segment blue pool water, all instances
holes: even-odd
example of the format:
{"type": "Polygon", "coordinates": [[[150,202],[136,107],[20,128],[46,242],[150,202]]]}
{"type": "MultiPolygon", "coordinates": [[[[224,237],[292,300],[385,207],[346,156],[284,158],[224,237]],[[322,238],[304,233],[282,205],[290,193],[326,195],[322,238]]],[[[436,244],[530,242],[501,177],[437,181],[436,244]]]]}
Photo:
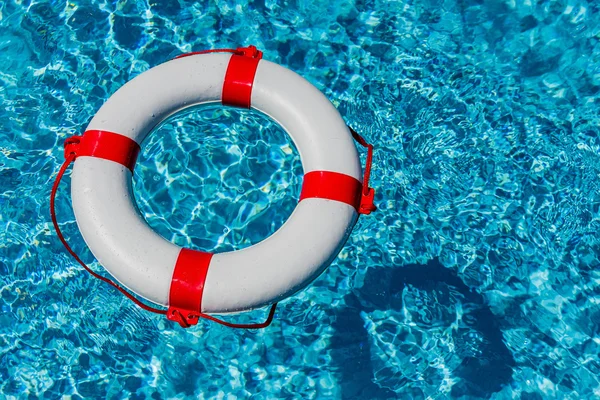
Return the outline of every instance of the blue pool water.
{"type": "MultiPolygon", "coordinates": [[[[598,270],[600,250],[600,6],[593,0],[373,0],[229,2],[53,1],[4,0],[0,10],[0,398],[190,398],[501,399],[590,399],[600,395],[600,274],[598,270]],[[376,146],[373,175],[379,212],[360,220],[344,250],[330,268],[306,290],[281,303],[272,327],[259,331],[238,331],[204,322],[188,330],[139,309],[114,290],[88,276],[64,251],[51,225],[48,207],[49,189],[62,161],[62,141],[83,129],[108,96],[134,76],[184,51],[253,44],[265,51],[265,57],[300,73],[327,95],[349,123],[376,146]]],[[[177,244],[212,251],[239,249],[266,238],[280,226],[294,208],[301,183],[302,168],[295,149],[278,126],[259,113],[206,106],[174,117],[148,139],[135,171],[134,186],[139,209],[154,229],[177,244]]],[[[71,245],[99,271],[77,230],[70,206],[68,177],[61,187],[56,210],[71,245]]],[[[261,320],[265,310],[236,317],[240,321],[261,320]]]]}

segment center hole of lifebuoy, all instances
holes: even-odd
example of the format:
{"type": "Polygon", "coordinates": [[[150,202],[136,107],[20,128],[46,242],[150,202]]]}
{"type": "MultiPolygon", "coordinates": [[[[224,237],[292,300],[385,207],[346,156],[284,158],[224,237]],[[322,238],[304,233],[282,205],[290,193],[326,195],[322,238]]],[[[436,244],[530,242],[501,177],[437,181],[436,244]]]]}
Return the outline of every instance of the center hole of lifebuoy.
{"type": "Polygon", "coordinates": [[[201,106],[179,113],[169,118],[151,133],[144,143],[134,173],[134,192],[139,210],[151,227],[162,236],[180,246],[206,251],[217,252],[237,250],[259,242],[274,233],[287,219],[297,204],[302,180],[302,168],[298,153],[291,140],[282,128],[267,116],[254,110],[243,110],[213,106],[201,106]]]}

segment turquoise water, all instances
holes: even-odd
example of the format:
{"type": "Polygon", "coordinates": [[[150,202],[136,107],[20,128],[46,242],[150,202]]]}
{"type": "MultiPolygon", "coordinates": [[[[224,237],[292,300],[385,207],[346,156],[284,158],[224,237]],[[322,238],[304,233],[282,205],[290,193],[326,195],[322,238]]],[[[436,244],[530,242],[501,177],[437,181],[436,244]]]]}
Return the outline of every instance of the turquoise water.
{"type": "MultiPolygon", "coordinates": [[[[224,2],[37,2],[6,0],[0,3],[0,270],[0,393],[2,398],[203,398],[492,399],[593,398],[600,394],[599,230],[600,226],[600,7],[596,1],[476,0],[352,1],[224,2]],[[139,310],[115,291],[88,276],[65,252],[52,229],[48,208],[50,186],[62,160],[62,141],[83,129],[108,96],[134,76],[184,51],[255,44],[271,59],[301,74],[329,96],[349,124],[376,146],[373,175],[379,212],[361,219],[337,261],[310,287],[280,304],[272,327],[259,331],[238,331],[205,322],[186,331],[160,317],[139,310]]],[[[135,171],[134,186],[140,210],[153,228],[175,243],[213,252],[239,249],[266,238],[283,223],[295,205],[301,184],[301,165],[295,149],[281,129],[259,113],[206,106],[172,118],[148,139],[135,171]]],[[[70,205],[68,177],[58,197],[58,214],[71,245],[94,267],[99,269],[77,231],[70,205]]],[[[261,320],[265,310],[237,317],[241,321],[261,320]]]]}

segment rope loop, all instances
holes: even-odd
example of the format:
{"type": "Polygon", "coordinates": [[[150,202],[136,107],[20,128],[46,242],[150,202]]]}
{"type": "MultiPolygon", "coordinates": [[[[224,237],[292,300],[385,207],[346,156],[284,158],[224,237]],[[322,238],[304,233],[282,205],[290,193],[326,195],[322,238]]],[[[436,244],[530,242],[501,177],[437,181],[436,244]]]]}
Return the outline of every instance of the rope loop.
{"type": "Polygon", "coordinates": [[[64,144],[65,150],[65,160],[62,165],[53,184],[50,197],[50,212],[53,225],[57,233],[58,238],[69,253],[84,269],[94,277],[112,286],[141,308],[150,312],[162,315],[166,315],[168,319],[179,323],[182,327],[187,328],[196,324],[200,318],[206,319],[228,327],[242,329],[259,329],[268,327],[271,323],[273,319],[277,303],[272,305],[267,319],[263,323],[249,324],[241,324],[231,323],[197,311],[191,311],[182,314],[181,310],[168,309],[169,313],[165,310],[152,307],[145,304],[130,293],[114,281],[95,272],[85,264],[77,254],[70,246],[66,240],[61,230],[57,220],[55,202],[59,185],[69,166],[75,161],[81,138],[80,136],[74,136],[65,140],[64,144]]]}

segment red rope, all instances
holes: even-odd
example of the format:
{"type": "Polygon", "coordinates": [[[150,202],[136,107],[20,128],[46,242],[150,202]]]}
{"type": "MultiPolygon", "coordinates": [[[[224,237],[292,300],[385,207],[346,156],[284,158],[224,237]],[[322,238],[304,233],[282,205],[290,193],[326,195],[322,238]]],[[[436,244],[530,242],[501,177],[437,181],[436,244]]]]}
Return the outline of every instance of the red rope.
{"type": "Polygon", "coordinates": [[[238,55],[243,55],[256,58],[261,58],[263,53],[254,46],[252,45],[246,47],[242,47],[235,49],[212,49],[193,52],[186,53],[176,56],[174,59],[184,58],[189,56],[196,55],[212,53],[227,52],[232,53],[238,55]]]}
{"type": "Polygon", "coordinates": [[[370,177],[372,164],[373,146],[372,144],[367,143],[365,139],[352,128],[350,126],[349,128],[354,139],[360,144],[367,149],[367,156],[364,175],[363,182],[363,194],[366,195],[369,193],[369,185],[368,187],[370,177]]]}
{"type": "Polygon", "coordinates": [[[52,188],[50,200],[50,207],[52,222],[59,238],[65,248],[86,271],[96,278],[101,280],[109,284],[117,289],[140,307],[148,311],[160,314],[166,314],[166,311],[158,309],[148,306],[140,301],[113,281],[98,274],[89,268],[72,249],[67,242],[62,233],[58,224],[55,209],[55,203],[56,193],[60,183],[68,167],[76,158],[75,154],[69,154],[60,169],[52,188]]]}
{"type": "Polygon", "coordinates": [[[228,327],[242,329],[260,329],[268,327],[271,323],[274,317],[276,309],[278,303],[274,303],[271,307],[269,314],[267,318],[263,323],[249,324],[244,324],[232,323],[220,320],[207,314],[200,313],[199,316],[203,318],[220,324],[228,327]]]}
{"type": "Polygon", "coordinates": [[[351,133],[354,139],[361,145],[367,149],[367,155],[363,181],[363,189],[361,202],[359,212],[363,214],[368,214],[378,208],[373,204],[375,190],[369,187],[369,182],[371,173],[373,153],[373,145],[366,142],[366,140],[352,128],[349,127],[351,133]]]}
{"type": "MultiPolygon", "coordinates": [[[[67,169],[77,156],[77,148],[80,138],[75,137],[65,140],[65,160],[60,169],[52,188],[50,200],[50,211],[53,224],[59,238],[65,248],[86,271],[96,278],[114,287],[141,308],[147,311],[167,316],[167,310],[159,309],[146,305],[112,280],[102,276],[93,271],[84,263],[68,244],[61,231],[56,218],[55,203],[56,194],[60,183],[67,169]]],[[[182,326],[187,327],[196,323],[198,318],[206,319],[231,328],[248,329],[261,329],[269,326],[273,320],[277,304],[275,302],[271,307],[267,318],[263,323],[249,324],[239,324],[227,322],[206,314],[197,312],[190,312],[187,316],[181,315],[180,311],[175,310],[179,315],[168,315],[169,319],[177,320],[182,326]]],[[[349,128],[354,139],[360,144],[367,149],[367,156],[363,182],[363,190],[359,213],[367,214],[377,209],[373,203],[374,190],[368,186],[371,172],[373,150],[373,146],[369,143],[353,129],[349,128]]],[[[250,46],[234,49],[212,49],[178,55],[175,59],[201,54],[224,52],[261,58],[263,53],[254,46],[250,46]]]]}
{"type": "Polygon", "coordinates": [[[177,56],[173,59],[177,59],[186,57],[194,55],[203,54],[214,53],[221,52],[225,52],[236,53],[236,49],[209,49],[211,50],[206,50],[193,52],[185,53],[177,56]]]}
{"type": "MultiPolygon", "coordinates": [[[[146,305],[112,280],[102,276],[95,272],[86,265],[69,245],[66,240],[59,226],[56,215],[55,202],[57,191],[60,183],[67,169],[76,158],[76,148],[80,141],[76,138],[70,138],[65,141],[65,154],[66,158],[61,167],[54,182],[51,192],[50,201],[50,210],[52,222],[59,238],[63,245],[66,249],[84,269],[94,277],[112,286],[141,308],[147,311],[163,315],[167,315],[167,310],[159,309],[146,305]]],[[[206,314],[193,312],[189,317],[193,318],[203,318],[231,328],[248,329],[261,329],[269,326],[273,319],[277,304],[276,302],[271,308],[267,318],[263,323],[249,324],[239,324],[227,322],[206,314]]]]}

